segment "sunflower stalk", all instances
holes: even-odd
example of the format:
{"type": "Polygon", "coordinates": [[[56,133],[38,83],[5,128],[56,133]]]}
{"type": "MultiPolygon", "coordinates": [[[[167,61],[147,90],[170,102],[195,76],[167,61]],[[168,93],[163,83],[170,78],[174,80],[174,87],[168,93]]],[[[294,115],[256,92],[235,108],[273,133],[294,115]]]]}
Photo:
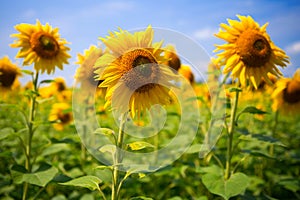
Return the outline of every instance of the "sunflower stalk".
{"type": "Polygon", "coordinates": [[[116,146],[116,150],[114,160],[114,165],[112,173],[112,198],[110,199],[114,200],[118,200],[120,196],[120,191],[123,181],[120,181],[119,167],[122,161],[122,152],[123,148],[124,132],[125,125],[127,118],[127,112],[125,112],[121,117],[120,122],[118,136],[116,146]]]}
{"type": "MultiPolygon", "coordinates": [[[[36,101],[36,95],[38,92],[38,88],[37,86],[39,73],[37,71],[35,75],[36,76],[32,76],[33,86],[34,86],[33,89],[34,94],[30,97],[31,104],[30,102],[29,118],[27,126],[28,126],[28,137],[27,142],[25,145],[25,155],[26,159],[25,162],[25,166],[26,170],[30,173],[32,169],[31,155],[32,147],[32,141],[35,129],[33,127],[35,119],[36,101]]],[[[24,184],[23,190],[23,194],[22,199],[25,200],[27,197],[28,189],[29,185],[26,181],[24,184]]]]}
{"type": "Polygon", "coordinates": [[[225,176],[225,180],[229,179],[231,175],[231,168],[232,162],[231,164],[231,159],[233,155],[233,137],[235,129],[236,123],[237,123],[236,119],[236,115],[238,103],[240,89],[235,91],[235,96],[231,110],[230,121],[230,125],[228,129],[228,133],[227,148],[226,161],[225,176]]]}

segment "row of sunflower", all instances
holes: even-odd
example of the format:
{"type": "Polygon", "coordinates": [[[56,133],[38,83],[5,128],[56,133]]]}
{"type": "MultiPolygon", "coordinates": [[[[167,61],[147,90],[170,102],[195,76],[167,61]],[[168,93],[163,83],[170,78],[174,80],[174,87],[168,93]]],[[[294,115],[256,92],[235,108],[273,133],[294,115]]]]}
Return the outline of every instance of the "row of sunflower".
{"type": "MultiPolygon", "coordinates": [[[[74,77],[80,88],[74,98],[83,98],[82,105],[84,112],[79,111],[82,118],[78,119],[73,116],[74,102],[72,108],[72,88],[68,88],[63,78],[59,77],[53,80],[39,80],[39,75],[44,73],[53,74],[57,66],[61,71],[70,59],[68,42],[60,37],[57,28],[52,28],[49,24],[43,25],[38,21],[34,24],[20,24],[14,27],[19,33],[10,35],[18,39],[10,47],[21,48],[15,58],[23,58],[23,65],[33,65],[34,71],[22,70],[6,56],[0,60],[1,113],[0,117],[1,139],[1,157],[5,160],[0,167],[2,188],[0,194],[5,199],[115,199],[213,199],[217,198],[256,199],[295,199],[300,197],[299,162],[299,130],[300,92],[300,69],[297,70],[292,78],[284,78],[277,66],[286,67],[289,62],[289,58],[284,51],[273,43],[266,30],[268,24],[261,26],[249,16],[238,16],[239,21],[229,19],[228,24],[220,24],[221,30],[215,36],[226,41],[226,44],[216,46],[215,52],[219,52],[208,66],[208,84],[195,82],[195,78],[190,66],[182,64],[173,45],[163,46],[162,42],[153,42],[154,30],[149,26],[143,31],[133,33],[120,29],[100,39],[106,48],[102,49],[94,45],[90,46],[83,54],[78,54],[78,68],[74,77]],[[147,169],[143,168],[132,173],[131,168],[125,170],[123,151],[135,151],[146,153],[152,148],[156,150],[164,147],[172,137],[176,137],[178,120],[184,111],[178,109],[178,100],[172,89],[183,83],[182,75],[194,90],[196,105],[205,116],[197,126],[197,135],[192,145],[181,158],[153,173],[147,174],[147,169]],[[75,120],[87,122],[89,112],[95,105],[97,118],[103,121],[102,137],[112,137],[116,148],[110,151],[112,159],[109,166],[104,166],[86,151],[84,143],[76,133],[75,120]],[[159,132],[159,136],[142,141],[136,141],[126,135],[124,127],[132,119],[139,127],[149,123],[148,115],[152,106],[156,104],[164,106],[171,115],[171,120],[166,120],[166,130],[159,132]],[[23,87],[18,80],[20,75],[30,76],[32,80],[23,87]],[[220,102],[225,106],[223,116],[214,116],[220,102]],[[115,125],[112,112],[120,113],[119,126],[115,125]],[[210,146],[205,154],[199,157],[203,144],[210,146]],[[218,137],[215,133],[217,125],[221,127],[218,137]],[[246,114],[253,114],[254,118],[248,118],[246,114]],[[90,190],[74,188],[76,185],[90,190]]],[[[83,127],[85,132],[90,129],[83,127]]]]}

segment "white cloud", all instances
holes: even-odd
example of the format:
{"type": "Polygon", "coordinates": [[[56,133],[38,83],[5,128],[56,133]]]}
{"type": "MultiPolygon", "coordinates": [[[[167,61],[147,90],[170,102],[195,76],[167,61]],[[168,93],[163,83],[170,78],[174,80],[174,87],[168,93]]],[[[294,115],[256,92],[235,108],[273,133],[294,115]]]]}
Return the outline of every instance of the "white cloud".
{"type": "Polygon", "coordinates": [[[205,27],[207,28],[203,28],[195,31],[194,34],[193,34],[196,39],[202,40],[206,39],[213,38],[214,33],[217,33],[217,29],[212,29],[214,28],[205,27]]]}
{"type": "Polygon", "coordinates": [[[296,41],[298,42],[293,43],[290,45],[286,47],[286,52],[289,54],[296,54],[300,53],[300,41],[296,41]]]}

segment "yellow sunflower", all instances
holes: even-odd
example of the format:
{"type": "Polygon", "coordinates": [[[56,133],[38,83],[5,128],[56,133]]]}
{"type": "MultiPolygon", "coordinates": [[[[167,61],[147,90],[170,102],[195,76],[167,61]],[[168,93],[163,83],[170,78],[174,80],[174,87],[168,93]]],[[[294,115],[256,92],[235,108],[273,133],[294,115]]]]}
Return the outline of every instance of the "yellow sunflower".
{"type": "Polygon", "coordinates": [[[195,82],[194,77],[194,75],[190,67],[191,66],[185,65],[182,64],[178,70],[178,73],[182,75],[192,84],[195,82]]]}
{"type": "Polygon", "coordinates": [[[9,90],[13,89],[16,85],[19,85],[19,83],[17,79],[18,76],[21,75],[20,69],[17,65],[13,64],[7,56],[4,56],[4,57],[0,59],[0,86],[1,90],[9,90]]]}
{"type": "Polygon", "coordinates": [[[274,111],[280,110],[279,111],[285,114],[300,114],[300,68],[298,68],[294,74],[293,78],[285,78],[279,79],[276,83],[274,91],[271,97],[272,97],[273,101],[272,107],[274,111]]]}
{"type": "Polygon", "coordinates": [[[36,25],[28,24],[20,24],[15,26],[15,29],[21,33],[16,34],[12,34],[11,37],[19,38],[10,47],[21,48],[18,53],[16,57],[19,58],[24,58],[23,65],[30,65],[34,62],[34,67],[37,72],[41,71],[41,73],[47,72],[49,74],[55,71],[55,66],[63,70],[63,64],[68,64],[67,60],[71,56],[67,53],[70,49],[64,45],[68,42],[65,40],[60,38],[60,36],[58,32],[58,28],[52,28],[49,24],[43,25],[37,19],[36,25]]]}
{"type": "Polygon", "coordinates": [[[165,105],[170,103],[169,88],[173,86],[170,80],[174,79],[174,75],[168,67],[160,65],[165,60],[162,55],[162,50],[160,49],[162,42],[152,44],[153,36],[154,32],[150,25],[145,31],[136,32],[132,34],[127,31],[120,29],[119,32],[115,32],[106,37],[101,39],[108,49],[108,51],[96,61],[95,67],[98,68],[95,72],[97,74],[98,80],[104,80],[98,87],[107,87],[106,96],[105,95],[106,102],[105,107],[111,104],[113,109],[115,108],[122,112],[126,112],[130,110],[133,118],[136,114],[139,116],[145,111],[155,104],[165,105]]]}
{"type": "Polygon", "coordinates": [[[181,65],[181,61],[177,54],[177,53],[174,46],[170,45],[167,45],[164,49],[164,58],[167,60],[162,64],[164,64],[172,68],[177,71],[178,71],[181,65]]]}
{"type": "Polygon", "coordinates": [[[54,104],[53,104],[48,120],[52,122],[53,122],[53,127],[57,130],[63,130],[64,128],[64,126],[69,125],[72,121],[73,119],[72,112],[70,109],[70,104],[66,103],[56,103],[54,104]]]}
{"type": "Polygon", "coordinates": [[[242,88],[248,85],[253,86],[257,89],[263,77],[268,84],[272,84],[267,74],[270,73],[278,77],[283,74],[277,69],[276,65],[283,67],[285,67],[289,58],[282,49],[276,46],[271,40],[266,31],[267,23],[260,27],[258,23],[253,20],[251,16],[242,16],[238,15],[239,21],[228,19],[229,26],[223,23],[220,25],[221,29],[215,36],[228,42],[227,44],[220,45],[216,45],[215,52],[224,51],[217,55],[220,63],[226,63],[222,73],[226,74],[231,72],[231,76],[235,79],[238,78],[242,88]]]}
{"type": "MultiPolygon", "coordinates": [[[[80,83],[81,83],[81,87],[83,88],[85,89],[83,90],[88,92],[92,90],[102,82],[98,80],[95,80],[94,65],[96,61],[99,57],[103,55],[103,53],[102,49],[98,48],[94,45],[93,44],[90,48],[84,51],[84,55],[80,54],[78,54],[78,61],[75,63],[80,65],[80,66],[77,70],[75,76],[76,81],[80,83]]],[[[101,96],[103,96],[99,94],[105,94],[105,88],[101,88],[99,92],[98,90],[97,93],[101,96]]]]}

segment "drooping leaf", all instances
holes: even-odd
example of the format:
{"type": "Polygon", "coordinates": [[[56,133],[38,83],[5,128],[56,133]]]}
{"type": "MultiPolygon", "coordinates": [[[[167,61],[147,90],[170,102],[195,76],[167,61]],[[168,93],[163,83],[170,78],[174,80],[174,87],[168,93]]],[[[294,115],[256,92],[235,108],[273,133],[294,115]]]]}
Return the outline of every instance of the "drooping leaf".
{"type": "Polygon", "coordinates": [[[99,151],[103,153],[108,152],[112,154],[113,155],[116,151],[116,146],[114,145],[108,144],[106,145],[105,145],[99,148],[99,151]]]}
{"type": "Polygon", "coordinates": [[[147,148],[151,147],[149,148],[154,148],[154,145],[151,144],[143,141],[135,141],[137,142],[133,142],[127,145],[131,148],[129,149],[136,151],[134,150],[139,150],[147,148]]]}
{"type": "Polygon", "coordinates": [[[11,169],[12,178],[16,184],[20,184],[24,182],[27,182],[31,184],[36,185],[43,187],[45,186],[54,178],[58,171],[56,168],[51,166],[47,164],[42,164],[39,169],[35,172],[31,173],[28,173],[24,167],[19,165],[14,165],[11,169]]]}
{"type": "Polygon", "coordinates": [[[6,127],[0,130],[0,140],[4,139],[10,135],[14,133],[14,129],[10,127],[6,127]]]}
{"type": "Polygon", "coordinates": [[[227,180],[225,180],[223,176],[219,174],[209,173],[203,175],[202,179],[203,183],[210,192],[214,194],[222,196],[223,198],[227,200],[231,197],[236,196],[240,194],[243,194],[249,183],[249,179],[248,176],[242,173],[239,172],[234,174],[227,180]]]}
{"type": "Polygon", "coordinates": [[[243,113],[258,114],[266,114],[267,112],[261,110],[253,106],[249,106],[245,108],[240,112],[243,113]]]}
{"type": "Polygon", "coordinates": [[[102,181],[102,180],[95,176],[87,175],[88,176],[83,176],[64,183],[59,183],[63,185],[74,186],[87,188],[93,191],[94,190],[99,189],[99,185],[102,181]]]}

